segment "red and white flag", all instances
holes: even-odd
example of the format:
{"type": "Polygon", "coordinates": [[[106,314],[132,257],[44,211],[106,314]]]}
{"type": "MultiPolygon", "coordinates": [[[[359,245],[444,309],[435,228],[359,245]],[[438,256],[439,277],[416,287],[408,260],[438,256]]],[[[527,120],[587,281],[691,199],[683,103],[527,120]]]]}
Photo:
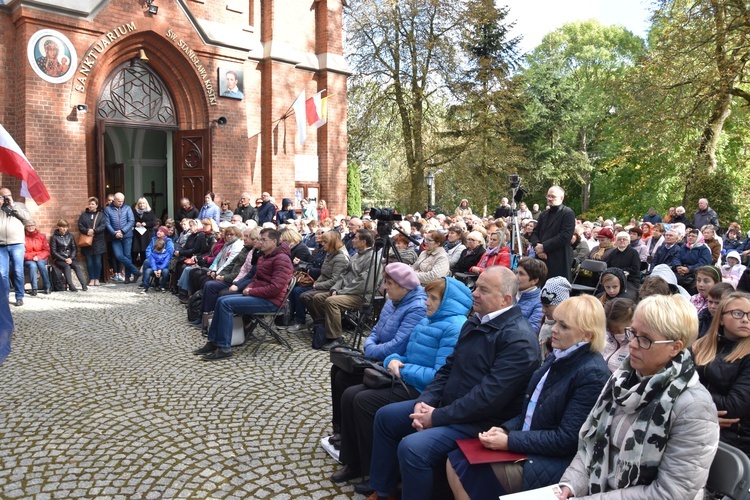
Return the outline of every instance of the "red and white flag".
{"type": "Polygon", "coordinates": [[[50,196],[46,188],[36,172],[20,148],[7,131],[0,124],[0,172],[5,173],[22,180],[21,195],[25,197],[31,197],[36,203],[40,205],[50,200],[50,196]]]}
{"type": "Polygon", "coordinates": [[[295,113],[295,117],[298,131],[298,144],[303,145],[306,138],[306,123],[305,100],[305,90],[303,90],[295,100],[292,106],[295,113]]]}
{"type": "Polygon", "coordinates": [[[322,99],[321,94],[326,91],[324,90],[317,93],[306,101],[307,124],[315,128],[319,128],[327,122],[327,97],[322,99]]]}

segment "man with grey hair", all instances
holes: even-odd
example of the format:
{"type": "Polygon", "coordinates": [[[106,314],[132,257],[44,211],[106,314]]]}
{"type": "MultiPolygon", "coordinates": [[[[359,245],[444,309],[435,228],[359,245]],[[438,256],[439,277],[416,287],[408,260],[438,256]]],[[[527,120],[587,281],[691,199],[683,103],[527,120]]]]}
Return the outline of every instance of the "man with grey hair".
{"type": "Polygon", "coordinates": [[[719,222],[717,213],[709,207],[708,199],[701,198],[698,203],[699,208],[694,214],[692,222],[693,227],[700,230],[704,225],[712,225],[716,228],[719,228],[719,222]]]}
{"type": "Polygon", "coordinates": [[[571,266],[573,259],[573,252],[571,241],[576,223],[574,211],[563,204],[565,192],[560,186],[552,186],[548,191],[546,198],[549,206],[539,217],[538,223],[533,232],[530,239],[530,244],[534,250],[536,257],[546,263],[548,270],[548,278],[559,276],[565,277],[570,283],[571,279],[571,266]]]}
{"type": "Polygon", "coordinates": [[[233,214],[241,216],[241,222],[245,222],[249,220],[255,220],[257,223],[257,212],[252,202],[253,200],[251,196],[248,192],[243,192],[240,197],[240,199],[236,208],[233,214]]]}
{"type": "Polygon", "coordinates": [[[380,409],[375,417],[370,485],[380,496],[395,493],[399,469],[403,479],[403,498],[431,498],[434,467],[444,464],[448,453],[457,448],[456,439],[471,438],[510,419],[520,411],[524,391],[533,372],[540,365],[540,347],[535,333],[518,306],[514,304],[519,285],[513,272],[502,266],[492,266],[479,276],[473,293],[475,314],[465,322],[454,350],[429,384],[417,399],[388,405],[380,409]]]}
{"type": "Polygon", "coordinates": [[[511,217],[513,213],[513,209],[508,203],[508,198],[504,197],[501,201],[501,205],[497,207],[494,216],[495,219],[511,217]]]}

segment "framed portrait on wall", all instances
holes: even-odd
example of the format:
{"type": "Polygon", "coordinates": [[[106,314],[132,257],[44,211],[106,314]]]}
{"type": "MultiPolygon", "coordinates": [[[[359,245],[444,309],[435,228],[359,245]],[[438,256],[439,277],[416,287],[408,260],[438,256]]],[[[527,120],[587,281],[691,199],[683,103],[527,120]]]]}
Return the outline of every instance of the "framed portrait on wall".
{"type": "Polygon", "coordinates": [[[29,63],[39,77],[50,83],[63,83],[67,81],[74,75],[77,65],[77,54],[73,45],[67,37],[58,31],[47,29],[42,29],[33,34],[29,40],[27,47],[27,54],[29,63]]]}
{"type": "Polygon", "coordinates": [[[219,80],[220,96],[223,97],[241,100],[244,96],[243,89],[243,71],[227,68],[218,68],[219,80]]]}

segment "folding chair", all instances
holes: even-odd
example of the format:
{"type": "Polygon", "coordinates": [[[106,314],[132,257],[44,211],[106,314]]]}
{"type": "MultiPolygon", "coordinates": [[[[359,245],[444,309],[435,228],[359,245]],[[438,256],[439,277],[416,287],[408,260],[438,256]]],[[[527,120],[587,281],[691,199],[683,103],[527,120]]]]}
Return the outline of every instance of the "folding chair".
{"type": "Polygon", "coordinates": [[[607,268],[607,263],[605,262],[591,259],[586,259],[579,266],[573,279],[572,286],[573,295],[588,294],[595,294],[601,282],[601,275],[607,268]],[[596,286],[593,287],[577,283],[581,274],[581,271],[588,271],[598,274],[597,282],[596,286]]]}
{"type": "Polygon", "coordinates": [[[254,357],[264,342],[273,340],[268,339],[269,335],[277,342],[291,351],[293,350],[288,341],[281,336],[275,324],[276,318],[284,314],[285,309],[288,307],[288,301],[292,291],[296,284],[296,280],[293,276],[288,285],[286,294],[279,307],[273,311],[269,312],[242,315],[250,319],[250,323],[246,331],[252,331],[257,341],[257,345],[252,353],[254,357]]]}
{"type": "Polygon", "coordinates": [[[359,309],[348,310],[343,312],[342,317],[342,321],[354,327],[349,336],[348,341],[344,343],[355,349],[359,349],[363,337],[366,330],[370,331],[375,325],[386,300],[384,296],[376,296],[372,297],[372,302],[363,302],[359,309]]]}
{"type": "Polygon", "coordinates": [[[750,481],[750,458],[742,451],[737,448],[723,442],[719,442],[717,453],[711,465],[706,485],[706,489],[712,494],[714,498],[728,497],[734,500],[744,500],[749,497],[750,481]]]}

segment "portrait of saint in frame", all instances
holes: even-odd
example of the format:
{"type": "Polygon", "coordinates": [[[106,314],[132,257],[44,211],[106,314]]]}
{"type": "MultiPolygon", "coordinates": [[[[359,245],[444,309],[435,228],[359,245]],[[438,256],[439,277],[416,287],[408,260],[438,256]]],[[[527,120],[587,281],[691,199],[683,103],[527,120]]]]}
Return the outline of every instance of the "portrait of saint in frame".
{"type": "Polygon", "coordinates": [[[30,64],[38,76],[51,83],[64,83],[74,75],[77,64],[77,57],[75,49],[70,40],[61,33],[54,30],[46,29],[37,32],[30,38],[27,48],[27,53],[30,64]]]}
{"type": "Polygon", "coordinates": [[[243,72],[239,70],[223,68],[219,68],[219,80],[220,96],[240,100],[244,98],[243,87],[243,72]]]}

